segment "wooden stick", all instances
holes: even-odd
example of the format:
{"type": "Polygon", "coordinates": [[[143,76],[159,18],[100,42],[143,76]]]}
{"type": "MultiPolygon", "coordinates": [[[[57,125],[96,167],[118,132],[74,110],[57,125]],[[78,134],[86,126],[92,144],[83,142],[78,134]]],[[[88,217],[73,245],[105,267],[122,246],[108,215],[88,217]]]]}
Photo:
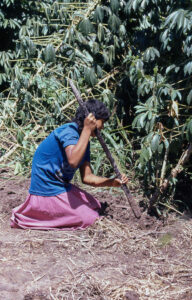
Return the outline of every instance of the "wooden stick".
{"type": "MultiPolygon", "coordinates": [[[[115,172],[118,178],[121,179],[121,174],[110,152],[99,130],[95,130],[95,133],[101,145],[115,172]]],[[[128,200],[130,206],[133,212],[135,217],[139,219],[141,216],[141,212],[139,207],[135,201],[128,188],[126,184],[124,184],[121,186],[128,200]]],[[[89,113],[89,112],[86,106],[81,97],[79,92],[73,83],[73,81],[69,79],[69,83],[75,96],[76,97],[79,104],[83,109],[85,113],[86,117],[89,113]]]]}

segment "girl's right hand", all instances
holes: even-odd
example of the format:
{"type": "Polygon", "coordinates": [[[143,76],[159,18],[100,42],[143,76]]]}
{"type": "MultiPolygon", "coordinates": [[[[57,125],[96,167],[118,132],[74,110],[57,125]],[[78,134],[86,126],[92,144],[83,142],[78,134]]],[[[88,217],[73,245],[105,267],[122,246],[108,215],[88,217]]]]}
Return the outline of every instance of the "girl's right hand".
{"type": "Polygon", "coordinates": [[[84,123],[84,128],[85,128],[89,129],[91,134],[93,133],[97,126],[96,120],[95,116],[91,113],[85,118],[84,123]]]}
{"type": "Polygon", "coordinates": [[[124,174],[122,174],[121,177],[121,179],[117,178],[114,178],[113,181],[112,186],[115,187],[119,187],[124,184],[127,184],[128,183],[128,179],[126,175],[124,174]]]}

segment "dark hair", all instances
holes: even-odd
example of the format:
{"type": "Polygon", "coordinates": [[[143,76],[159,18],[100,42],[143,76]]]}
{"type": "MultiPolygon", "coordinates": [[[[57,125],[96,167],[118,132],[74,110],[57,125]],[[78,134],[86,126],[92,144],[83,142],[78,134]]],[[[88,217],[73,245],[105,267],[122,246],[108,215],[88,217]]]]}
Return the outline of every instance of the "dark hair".
{"type": "MultiPolygon", "coordinates": [[[[94,114],[94,115],[97,120],[102,119],[106,121],[109,119],[110,115],[108,108],[106,107],[104,103],[99,101],[95,99],[90,99],[86,101],[85,104],[89,112],[94,114]]],[[[80,107],[77,108],[76,114],[72,121],[77,123],[79,131],[81,132],[83,128],[85,116],[85,114],[82,108],[80,107]]]]}

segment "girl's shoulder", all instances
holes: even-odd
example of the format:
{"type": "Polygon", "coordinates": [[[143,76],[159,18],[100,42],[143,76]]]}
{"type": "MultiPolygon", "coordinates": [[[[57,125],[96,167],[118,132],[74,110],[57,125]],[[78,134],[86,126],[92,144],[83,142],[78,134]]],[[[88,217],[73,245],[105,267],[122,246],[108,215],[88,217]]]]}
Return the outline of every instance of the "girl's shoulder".
{"type": "Polygon", "coordinates": [[[69,138],[71,136],[76,136],[74,137],[79,138],[78,125],[74,122],[69,122],[71,123],[66,123],[62,125],[56,129],[55,128],[54,133],[55,137],[60,139],[68,137],[66,138],[69,138]]]}
{"type": "Polygon", "coordinates": [[[60,126],[53,131],[56,132],[60,132],[64,130],[66,131],[69,130],[73,130],[78,132],[78,127],[77,123],[73,122],[68,122],[70,123],[66,123],[60,126]]]}

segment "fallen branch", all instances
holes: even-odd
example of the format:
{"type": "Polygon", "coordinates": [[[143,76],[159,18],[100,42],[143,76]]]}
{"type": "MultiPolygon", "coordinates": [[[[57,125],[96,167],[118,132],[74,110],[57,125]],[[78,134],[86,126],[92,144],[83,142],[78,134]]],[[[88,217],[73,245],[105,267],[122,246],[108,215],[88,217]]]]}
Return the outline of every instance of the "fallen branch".
{"type": "Polygon", "coordinates": [[[172,169],[171,173],[167,179],[164,179],[162,183],[159,188],[157,188],[155,192],[151,198],[150,201],[150,210],[156,201],[159,195],[165,193],[169,185],[171,179],[176,178],[179,173],[183,170],[183,166],[188,160],[192,152],[192,144],[189,144],[189,146],[187,150],[183,152],[175,168],[172,169]]]}
{"type": "MultiPolygon", "coordinates": [[[[100,130],[96,130],[95,133],[101,145],[115,172],[118,178],[121,179],[121,174],[110,152],[108,148],[99,131],[100,130]]],[[[140,218],[141,216],[141,212],[139,207],[135,201],[128,188],[126,184],[124,184],[123,183],[122,188],[127,198],[131,208],[136,218],[140,218]]],[[[83,109],[86,115],[90,114],[82,99],[79,92],[72,82],[72,80],[69,80],[69,83],[77,100],[79,104],[83,109]]]]}
{"type": "MultiPolygon", "coordinates": [[[[2,162],[6,163],[4,162],[7,161],[8,158],[15,152],[18,147],[20,147],[19,143],[18,145],[17,143],[12,149],[3,155],[0,159],[0,163],[2,162]]],[[[24,140],[26,140],[30,137],[41,127],[40,125],[36,125],[34,129],[27,135],[24,137],[24,140]]]]}

